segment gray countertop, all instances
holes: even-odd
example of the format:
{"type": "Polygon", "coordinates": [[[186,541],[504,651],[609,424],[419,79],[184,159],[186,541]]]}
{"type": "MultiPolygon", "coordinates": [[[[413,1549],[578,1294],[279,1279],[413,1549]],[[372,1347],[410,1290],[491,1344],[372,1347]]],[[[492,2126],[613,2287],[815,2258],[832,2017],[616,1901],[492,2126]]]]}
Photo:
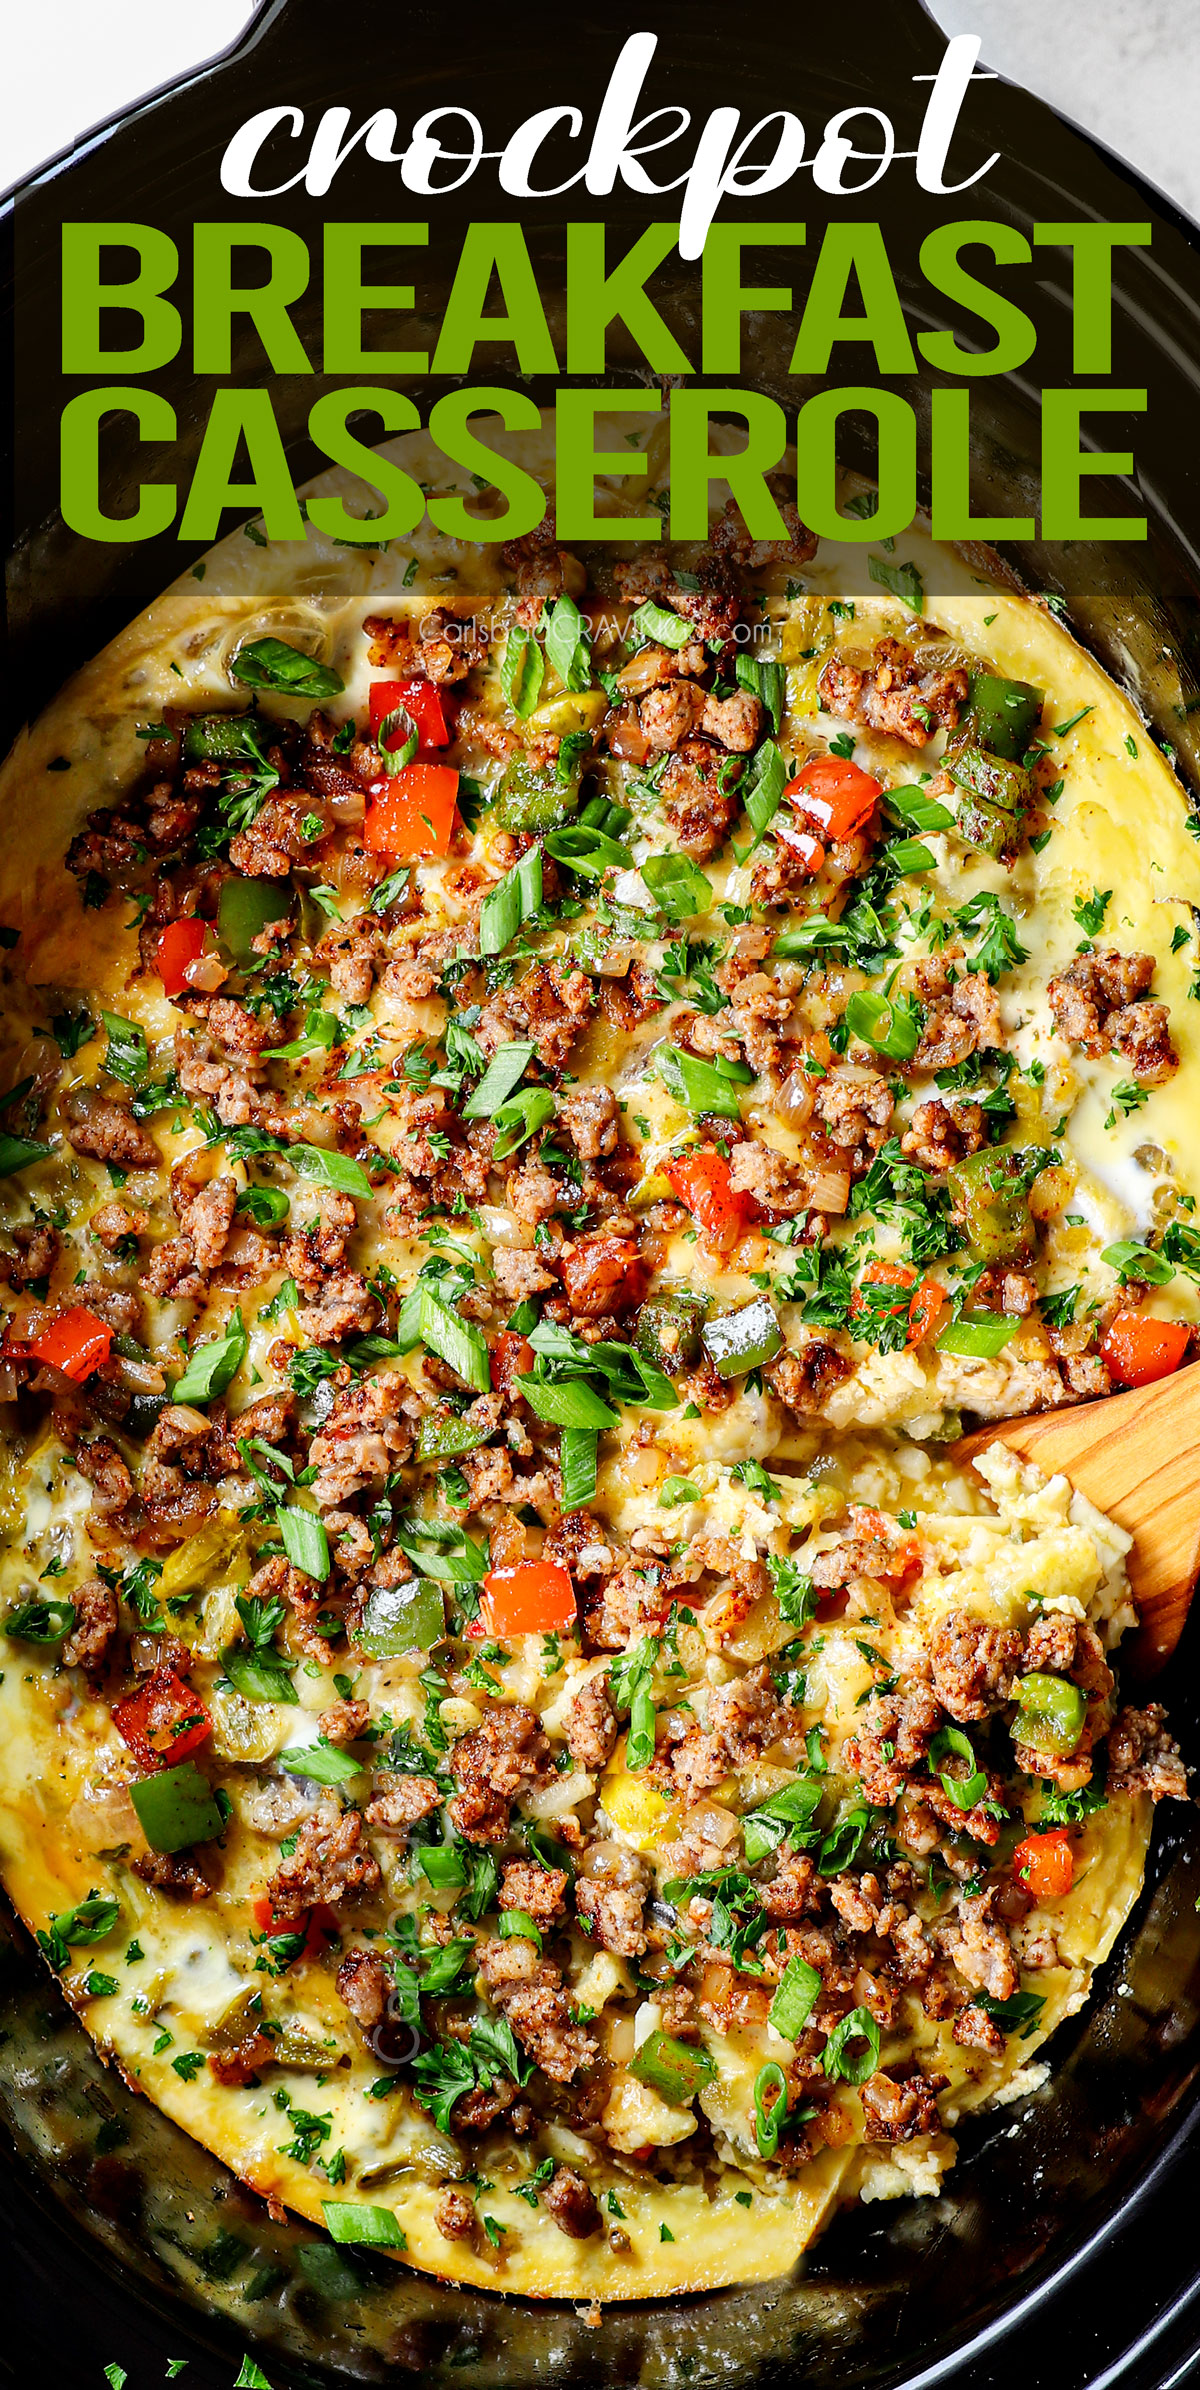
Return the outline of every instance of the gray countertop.
{"type": "Polygon", "coordinates": [[[1200,106],[1200,7],[1197,0],[926,0],[930,12],[947,34],[976,33],[982,41],[981,62],[1035,92],[1056,109],[1133,164],[1149,180],[1200,222],[1200,148],[1195,135],[1200,106]]]}

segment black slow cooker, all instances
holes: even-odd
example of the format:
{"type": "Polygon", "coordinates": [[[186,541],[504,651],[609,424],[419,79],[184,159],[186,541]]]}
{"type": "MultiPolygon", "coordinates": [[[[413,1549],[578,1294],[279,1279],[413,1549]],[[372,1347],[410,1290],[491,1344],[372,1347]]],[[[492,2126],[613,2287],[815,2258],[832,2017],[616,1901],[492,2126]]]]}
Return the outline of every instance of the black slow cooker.
{"type": "MultiPolygon", "coordinates": [[[[591,2315],[441,2285],[282,2221],[101,2065],[19,1925],[0,1931],[0,2271],[5,2289],[0,2375],[24,2387],[48,2365],[69,2390],[119,2366],[135,2390],[181,2371],[185,2390],[267,2380],[271,2385],[390,2381],[415,2376],[477,2390],[610,2386],[917,2390],[923,2384],[1153,2390],[1200,2375],[1200,2274],[1190,2202],[1200,2188],[1200,1825],[1190,1807],[1160,1811],[1144,1895],[1085,2012],[1055,2038],[1051,2081],[960,2133],[960,2157],[941,2199],[861,2207],[840,2217],[791,2281],[591,2315]]],[[[62,219],[149,220],[186,233],[195,219],[238,212],[219,190],[216,167],[229,133],[256,108],[395,105],[402,120],[463,99],[502,134],[537,107],[601,90],[624,38],[653,24],[664,98],[698,110],[732,102],[756,118],[785,103],[815,125],[864,99],[887,109],[908,149],[945,42],[915,0],[865,0],[834,22],[805,7],[760,21],[718,5],[597,6],[375,10],[358,1],[270,0],[229,56],[108,124],[20,192],[4,216],[4,329],[16,431],[8,510],[6,737],[191,558],[170,540],[103,548],[79,543],[57,514],[57,245],[62,219]]],[[[1119,251],[1114,275],[1114,379],[1149,392],[1136,469],[1089,485],[1095,510],[1145,513],[1145,545],[1007,548],[998,563],[1031,589],[1050,589],[1192,772],[1200,584],[1200,267],[1192,230],[1166,202],[1023,92],[992,82],[964,117],[953,156],[963,177],[993,149],[1001,163],[957,209],[1028,225],[1084,217],[1151,224],[1151,245],[1119,251]]],[[[1070,380],[1069,272],[1053,250],[1037,280],[1038,383],[1031,368],[975,387],[972,481],[977,510],[1015,512],[1037,469],[1039,382],[1070,380]]],[[[939,210],[897,167],[886,188],[839,205],[885,221],[912,323],[939,322],[914,273],[919,241],[939,210]]],[[[1200,1758],[1200,1699],[1190,1673],[1200,1629],[1191,1624],[1161,1686],[1189,1755],[1200,1758]]],[[[350,218],[415,213],[358,158],[329,209],[350,218]]],[[[516,211],[473,186],[439,215],[425,286],[433,293],[467,214],[516,211]]],[[[777,313],[753,325],[752,379],[793,403],[777,313]]],[[[185,355],[163,380],[179,413],[181,455],[194,453],[204,404],[185,355]]],[[[529,243],[551,287],[562,246],[560,202],[522,208],[529,243]]],[[[314,467],[303,422],[320,382],[277,391],[297,480],[314,467]]],[[[116,440],[105,454],[113,511],[128,503],[137,453],[116,440]]],[[[632,238],[651,204],[620,191],[596,209],[632,238]]],[[[693,297],[683,274],[669,301],[684,323],[693,297]]],[[[636,379],[635,361],[618,357],[611,379],[636,379]]],[[[906,392],[927,414],[929,381],[906,392]]]]}

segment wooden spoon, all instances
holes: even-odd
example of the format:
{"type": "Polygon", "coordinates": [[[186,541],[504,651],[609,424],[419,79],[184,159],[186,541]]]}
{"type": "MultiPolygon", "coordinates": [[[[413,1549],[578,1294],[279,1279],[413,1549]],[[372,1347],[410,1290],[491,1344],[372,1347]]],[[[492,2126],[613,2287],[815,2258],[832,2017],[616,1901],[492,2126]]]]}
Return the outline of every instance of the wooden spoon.
{"type": "Polygon", "coordinates": [[[1178,1643],[1200,1567],[1200,1364],[1153,1384],[1098,1401],[1021,1419],[1001,1420],[971,1433],[950,1448],[950,1458],[969,1463],[991,1443],[999,1441],[1049,1474],[1062,1473],[1083,1494],[1134,1537],[1127,1564],[1131,1588],[1141,1622],[1129,1652],[1137,1672],[1146,1676],[1160,1668],[1178,1643]]]}

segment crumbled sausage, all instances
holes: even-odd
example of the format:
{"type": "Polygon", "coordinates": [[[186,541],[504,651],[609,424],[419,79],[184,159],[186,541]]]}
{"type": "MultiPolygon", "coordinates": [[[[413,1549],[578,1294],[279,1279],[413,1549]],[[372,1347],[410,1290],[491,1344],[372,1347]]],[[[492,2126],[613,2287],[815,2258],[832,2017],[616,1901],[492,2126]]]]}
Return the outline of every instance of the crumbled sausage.
{"type": "Polygon", "coordinates": [[[149,1170],[161,1167],[161,1156],[156,1143],[126,1108],[113,1100],[82,1093],[68,1100],[68,1111],[72,1118],[66,1135],[75,1152],[127,1170],[149,1170]]]}
{"type": "Polygon", "coordinates": [[[867,2079],[861,2090],[865,2135],[868,2142],[903,2143],[919,2135],[936,2132],[941,2128],[934,2088],[918,2070],[901,2078],[895,2071],[880,2070],[867,2079]]]}
{"type": "Polygon", "coordinates": [[[544,1778],[550,1764],[550,1747],[536,1714],[522,1704],[489,1702],[480,1726],[459,1741],[450,1753],[449,1767],[459,1789],[447,1811],[454,1829],[472,1841],[499,1842],[507,1835],[511,1804],[523,1788],[544,1778]]]}
{"type": "Polygon", "coordinates": [[[90,1577],[74,1589],[71,1597],[76,1613],[74,1628],[62,1647],[62,1659],[68,1665],[81,1665],[90,1679],[96,1680],[102,1673],[118,1628],[119,1605],[116,1592],[97,1577],[90,1577]]]}
{"type": "Polygon", "coordinates": [[[435,2223],[441,2236],[452,2241],[465,2240],[473,2237],[475,2229],[475,2211],[470,2194],[453,2184],[447,2184],[442,2189],[435,2208],[435,2223]]]}
{"type": "Polygon", "coordinates": [[[1047,984],[1049,1001],[1062,1036],[1094,1058],[1116,1047],[1130,1062],[1138,1084],[1155,1085],[1170,1076],[1179,1062],[1170,1038],[1168,1008],[1160,1003],[1139,1002],[1150,986],[1155,968],[1153,956],[1106,949],[1077,956],[1047,984]]]}
{"type": "Polygon", "coordinates": [[[574,1697],[565,1728],[567,1744],[572,1756],[580,1767],[595,1773],[600,1772],[611,1756],[617,1740],[618,1722],[612,1706],[606,1677],[602,1674],[589,1678],[574,1697]]]}
{"type": "Polygon", "coordinates": [[[932,1172],[945,1172],[957,1161],[982,1149],[986,1142],[981,1105],[964,1101],[950,1105],[937,1098],[924,1101],[914,1108],[911,1124],[901,1135],[901,1151],[932,1172]]]}
{"type": "Polygon", "coordinates": [[[501,1874],[499,1904],[501,1910],[522,1910],[541,1928],[549,1930],[565,1915],[565,1895],[568,1878],[564,1870],[543,1867],[537,1860],[516,1859],[504,1863],[501,1874]]]}
{"type": "Polygon", "coordinates": [[[963,1610],[951,1610],[941,1619],[931,1641],[932,1684],[942,1705],[960,1725],[983,1720],[1012,1696],[1012,1688],[1021,1663],[1021,1639],[1016,1630],[996,1627],[963,1610]]]}
{"type": "Polygon", "coordinates": [[[340,1906],[350,1895],[377,1890],[382,1879],[378,1863],[362,1843],[362,1819],[355,1809],[339,1812],[333,1802],[324,1802],[300,1829],[294,1853],[283,1861],[266,1886],[272,1912],[282,1925],[297,1922],[312,1905],[340,1906]]]}
{"type": "Polygon", "coordinates": [[[391,1774],[376,1790],[366,1806],[367,1823],[377,1830],[388,1833],[407,1833],[412,1826],[433,1812],[440,1804],[442,1796],[435,1780],[427,1775],[391,1774]]]}
{"type": "Polygon", "coordinates": [[[339,1965],[336,1979],[337,1991],[344,2004],[365,2033],[378,2026],[385,2015],[391,1990],[390,1979],[382,1954],[358,1946],[348,1952],[339,1965]]]}
{"type": "Polygon", "coordinates": [[[743,766],[720,749],[696,737],[683,739],[662,777],[661,792],[665,821],[685,853],[699,861],[707,860],[723,846],[742,803],[737,789],[743,766]]]}
{"type": "Polygon", "coordinates": [[[616,1956],[633,1958],[642,1954],[647,1947],[643,1911],[649,1887],[649,1873],[637,1854],[614,1843],[592,1843],[576,1885],[576,1912],[597,1941],[616,1956]]]}
{"type": "Polygon", "coordinates": [[[552,2081],[570,2082],[583,2066],[594,2064],[597,2054],[596,2038],[588,2029],[571,2022],[569,2002],[558,1966],[538,1955],[535,1944],[523,1937],[505,1940],[487,1937],[477,1947],[481,1971],[491,1999],[509,2021],[517,2039],[552,2081]]]}
{"type": "Polygon", "coordinates": [[[969,682],[965,665],[928,669],[910,647],[889,636],[877,642],[870,668],[860,670],[840,654],[829,659],[818,678],[818,691],[825,711],[897,738],[914,747],[924,747],[939,726],[954,730],[967,699],[969,682]]]}
{"type": "Polygon", "coordinates": [[[1110,1789],[1149,1793],[1155,1801],[1164,1798],[1187,1799],[1187,1773],[1177,1745],[1164,1728],[1166,1715],[1162,1705],[1152,1702],[1142,1709],[1127,1706],[1120,1711],[1109,1734],[1110,1789]]]}
{"type": "Polygon", "coordinates": [[[543,2203],[560,2230],[573,2239],[585,2239],[597,2232],[601,2225],[600,2211],[594,2196],[584,2180],[573,2168],[559,2163],[542,2193],[543,2203]]]}

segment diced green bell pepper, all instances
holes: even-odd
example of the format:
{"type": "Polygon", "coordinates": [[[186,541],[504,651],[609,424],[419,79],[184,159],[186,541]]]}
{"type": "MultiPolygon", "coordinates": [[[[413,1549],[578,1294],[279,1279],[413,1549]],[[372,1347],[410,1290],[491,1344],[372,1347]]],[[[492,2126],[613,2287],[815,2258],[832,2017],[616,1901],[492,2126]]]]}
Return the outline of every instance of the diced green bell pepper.
{"type": "Polygon", "coordinates": [[[1020,763],[993,754],[981,746],[960,738],[947,748],[944,762],[956,786],[968,794],[1010,814],[1022,813],[1031,801],[1032,787],[1030,775],[1020,763]]]}
{"type": "Polygon", "coordinates": [[[955,834],[993,860],[1012,860],[1016,855],[1020,823],[1019,818],[961,789],[956,795],[955,834]]]}
{"type": "Polygon", "coordinates": [[[675,1377],[694,1365],[699,1356],[706,1306],[699,1296],[680,1291],[660,1293],[644,1303],[638,1313],[634,1340],[637,1351],[669,1377],[675,1377]]]}
{"type": "Polygon", "coordinates": [[[629,2072],[671,2105],[685,2107],[717,2072],[716,2065],[708,2052],[699,2047],[682,2043],[660,2030],[653,2030],[629,2062],[629,2072]]]}
{"type": "Polygon", "coordinates": [[[215,713],[191,717],[184,728],[182,753],[185,765],[209,761],[257,760],[246,736],[247,731],[256,739],[261,731],[260,719],[251,713],[215,713]]]}
{"type": "Polygon", "coordinates": [[[151,1849],[171,1853],[196,1843],[214,1839],[224,1831],[226,1818],[218,1804],[211,1784],[194,1762],[188,1761],[131,1783],[129,1789],[134,1808],[151,1849]]]}
{"type": "Polygon", "coordinates": [[[221,945],[237,965],[244,969],[253,966],[259,960],[252,942],[269,923],[286,918],[291,908],[290,890],[287,881],[276,877],[254,878],[232,877],[222,881],[218,902],[217,927],[221,945]]]}
{"type": "Polygon", "coordinates": [[[703,1330],[702,1342],[722,1378],[742,1375],[772,1360],[782,1349],[783,1339],[774,1310],[764,1296],[736,1311],[719,1315],[708,1322],[703,1330]]]}
{"type": "Polygon", "coordinates": [[[1066,1679],[1049,1673],[1036,1672],[1020,1679],[1015,1688],[1015,1696],[1021,1715],[1015,1731],[1018,1740],[1036,1750],[1059,1756],[1066,1756],[1075,1750],[1083,1729],[1087,1706],[1086,1696],[1080,1687],[1066,1679]]]}
{"type": "Polygon", "coordinates": [[[395,1657],[415,1649],[427,1651],[446,1634],[443,1592],[439,1583],[426,1578],[419,1578],[397,1586],[375,1589],[369,1596],[353,1638],[364,1653],[373,1658],[395,1657]]]}
{"type": "Polygon", "coordinates": [[[972,675],[965,722],[973,738],[995,756],[1015,760],[1026,754],[1038,729],[1044,704],[1044,692],[1029,683],[989,674],[972,675]]]}
{"type": "Polygon", "coordinates": [[[538,771],[525,755],[512,757],[505,770],[492,809],[492,818],[499,827],[514,833],[532,833],[548,831],[568,821],[578,810],[582,772],[573,772],[565,783],[560,783],[554,764],[538,771]]]}
{"type": "Polygon", "coordinates": [[[445,1413],[423,1418],[419,1429],[417,1458],[423,1460],[444,1460],[458,1457],[479,1448],[495,1430],[488,1426],[472,1425],[467,1418],[445,1413]]]}
{"type": "Polygon", "coordinates": [[[1032,1251],[1033,1231],[1027,1195],[1017,1159],[1005,1149],[986,1148],[952,1166],[947,1176],[954,1212],[960,1214],[973,1258],[987,1265],[1018,1262],[1032,1251]]]}

